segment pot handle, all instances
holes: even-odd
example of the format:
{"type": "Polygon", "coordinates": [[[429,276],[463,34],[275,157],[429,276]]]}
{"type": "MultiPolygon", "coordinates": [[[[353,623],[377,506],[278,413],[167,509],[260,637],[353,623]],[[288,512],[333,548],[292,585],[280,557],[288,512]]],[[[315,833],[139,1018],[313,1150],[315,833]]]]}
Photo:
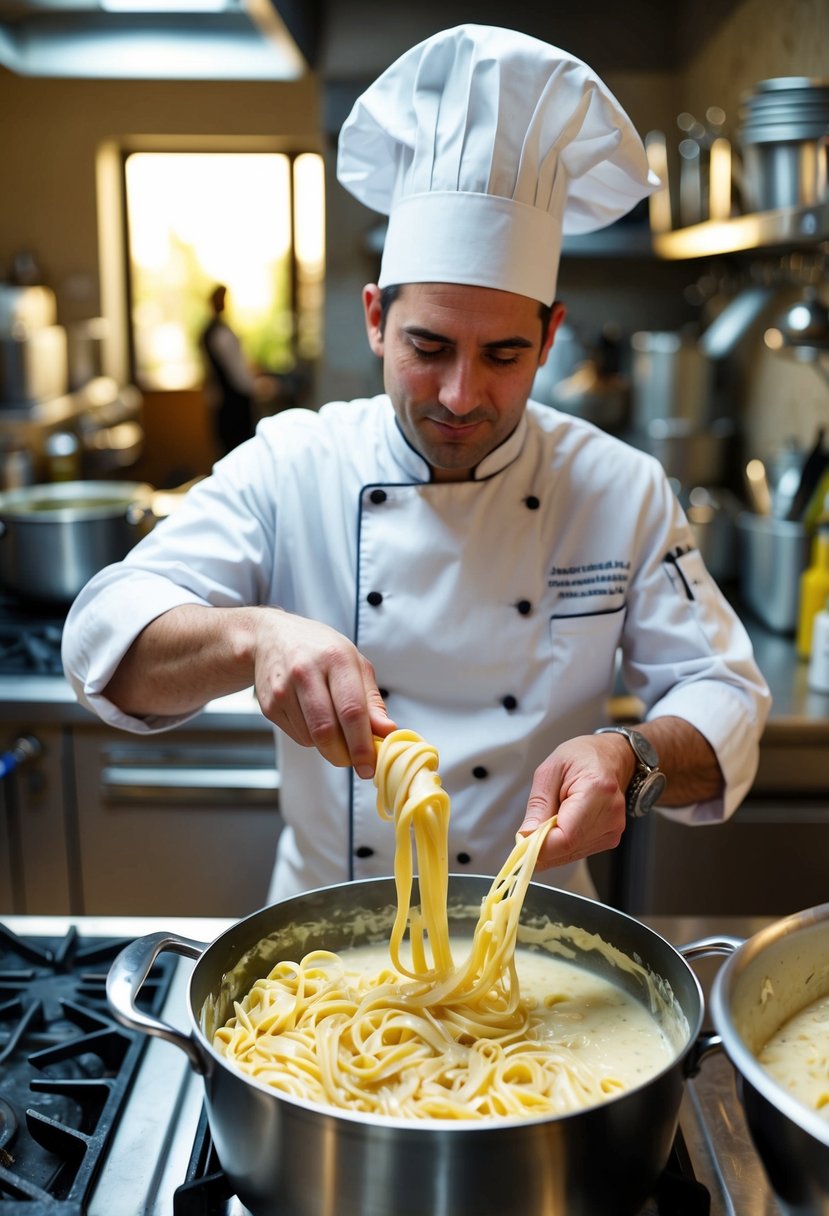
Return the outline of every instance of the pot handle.
{"type": "MultiPolygon", "coordinates": [[[[677,948],[679,952],[686,960],[690,960],[714,956],[730,956],[743,944],[743,939],[727,935],[715,935],[693,941],[677,948]]],[[[685,1072],[687,1077],[696,1075],[704,1061],[710,1055],[722,1049],[722,1038],[718,1033],[705,1031],[699,1034],[686,1060],[685,1072]]]]}
{"type": "Polygon", "coordinates": [[[733,954],[743,943],[743,939],[727,935],[715,935],[698,939],[677,948],[680,954],[687,959],[693,959],[719,955],[726,956],[733,954]]]}
{"type": "Polygon", "coordinates": [[[107,976],[106,987],[107,1000],[116,1019],[128,1029],[156,1036],[174,1044],[184,1051],[196,1073],[203,1075],[208,1071],[209,1061],[192,1037],[170,1025],[138,1009],[135,1002],[143,984],[158,956],[166,950],[191,958],[199,958],[207,948],[207,944],[166,932],[159,932],[139,938],[130,943],[120,952],[111,965],[107,976]]]}

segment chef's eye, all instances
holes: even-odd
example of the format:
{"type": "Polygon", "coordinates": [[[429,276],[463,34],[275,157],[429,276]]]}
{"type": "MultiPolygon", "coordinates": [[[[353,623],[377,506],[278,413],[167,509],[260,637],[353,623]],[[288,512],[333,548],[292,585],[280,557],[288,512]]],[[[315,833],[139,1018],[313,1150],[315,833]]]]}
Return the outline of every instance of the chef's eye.
{"type": "Polygon", "coordinates": [[[441,344],[424,344],[416,341],[412,343],[415,354],[426,359],[433,358],[442,354],[446,351],[446,347],[441,344]]]}
{"type": "Polygon", "coordinates": [[[518,362],[518,354],[511,348],[501,350],[496,349],[488,351],[488,356],[491,362],[499,366],[507,366],[512,365],[518,362]]]}

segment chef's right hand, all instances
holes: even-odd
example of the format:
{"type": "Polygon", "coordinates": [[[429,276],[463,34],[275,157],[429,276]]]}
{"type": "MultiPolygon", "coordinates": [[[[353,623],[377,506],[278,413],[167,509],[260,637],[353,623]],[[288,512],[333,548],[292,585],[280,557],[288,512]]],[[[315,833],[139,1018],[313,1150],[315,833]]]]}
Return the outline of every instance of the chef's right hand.
{"type": "Polygon", "coordinates": [[[277,610],[259,614],[256,627],[254,669],[254,688],[263,714],[301,746],[314,747],[335,766],[353,766],[359,777],[368,778],[374,775],[376,760],[375,736],[384,737],[397,727],[387,714],[372,665],[343,634],[320,622],[277,610]]]}

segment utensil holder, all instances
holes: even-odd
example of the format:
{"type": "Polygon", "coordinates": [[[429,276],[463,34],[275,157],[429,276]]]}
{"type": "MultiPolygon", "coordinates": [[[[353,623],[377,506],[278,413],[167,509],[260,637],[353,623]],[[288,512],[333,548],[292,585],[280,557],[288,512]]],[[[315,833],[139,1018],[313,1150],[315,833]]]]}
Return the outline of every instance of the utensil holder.
{"type": "Polygon", "coordinates": [[[784,634],[793,634],[797,627],[800,576],[809,564],[810,536],[801,523],[781,520],[774,517],[743,512],[737,517],[740,595],[746,607],[772,631],[784,634]]]}

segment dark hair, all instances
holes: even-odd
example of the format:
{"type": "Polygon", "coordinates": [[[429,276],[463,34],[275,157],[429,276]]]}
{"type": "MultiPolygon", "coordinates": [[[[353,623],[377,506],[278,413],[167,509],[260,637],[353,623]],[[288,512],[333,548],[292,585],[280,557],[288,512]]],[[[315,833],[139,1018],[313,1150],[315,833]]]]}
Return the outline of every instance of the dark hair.
{"type": "MultiPolygon", "coordinates": [[[[388,312],[391,306],[398,297],[401,290],[401,284],[393,284],[382,288],[380,292],[380,307],[381,311],[380,324],[380,334],[384,335],[388,312]]],[[[542,336],[546,335],[547,330],[552,312],[553,305],[549,305],[539,302],[538,307],[538,314],[542,324],[542,336]]]]}
{"type": "Polygon", "coordinates": [[[214,311],[219,311],[224,308],[226,293],[227,295],[227,287],[222,284],[217,284],[210,293],[208,300],[214,311]]]}

